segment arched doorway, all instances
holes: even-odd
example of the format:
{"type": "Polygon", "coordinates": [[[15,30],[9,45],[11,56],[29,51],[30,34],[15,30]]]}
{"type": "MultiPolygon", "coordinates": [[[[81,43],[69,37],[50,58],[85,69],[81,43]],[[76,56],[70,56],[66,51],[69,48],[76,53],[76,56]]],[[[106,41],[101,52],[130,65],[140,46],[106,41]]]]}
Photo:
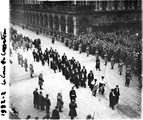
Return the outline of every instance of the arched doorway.
{"type": "Polygon", "coordinates": [[[40,14],[40,19],[39,17],[40,23],[41,28],[43,25],[43,16],[44,15],[40,14]]]}
{"type": "Polygon", "coordinates": [[[44,16],[44,25],[46,29],[48,26],[48,18],[46,14],[44,16]]]}
{"type": "Polygon", "coordinates": [[[50,29],[53,29],[53,19],[52,15],[49,15],[49,25],[50,29]]]}
{"type": "Polygon", "coordinates": [[[35,24],[35,14],[33,12],[33,22],[32,22],[34,26],[35,24]]]}
{"type": "Polygon", "coordinates": [[[59,30],[59,19],[57,15],[54,17],[54,20],[55,30],[59,30]]]}
{"type": "Polygon", "coordinates": [[[64,32],[65,32],[66,28],[66,24],[65,17],[63,16],[60,17],[60,21],[61,31],[64,32]]]}
{"type": "Polygon", "coordinates": [[[40,15],[36,14],[36,25],[39,26],[39,16],[40,15]]]}
{"type": "Polygon", "coordinates": [[[73,33],[73,21],[72,17],[68,17],[67,22],[68,29],[68,33],[73,33]]]}
{"type": "Polygon", "coordinates": [[[84,32],[82,33],[87,33],[87,27],[89,27],[89,20],[85,17],[83,18],[79,21],[79,33],[84,32]]]}

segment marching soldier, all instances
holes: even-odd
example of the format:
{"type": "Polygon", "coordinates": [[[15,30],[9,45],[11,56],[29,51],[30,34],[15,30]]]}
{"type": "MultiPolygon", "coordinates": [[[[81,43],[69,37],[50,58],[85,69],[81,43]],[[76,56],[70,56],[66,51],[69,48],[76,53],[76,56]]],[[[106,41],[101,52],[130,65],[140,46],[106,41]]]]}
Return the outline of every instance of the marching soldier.
{"type": "Polygon", "coordinates": [[[28,67],[27,59],[24,60],[24,66],[26,72],[28,67]]]}
{"type": "Polygon", "coordinates": [[[83,45],[79,44],[79,51],[80,55],[82,51],[82,46],[83,45]]]}
{"type": "Polygon", "coordinates": [[[107,53],[106,51],[104,55],[105,65],[107,65],[108,57],[107,58],[107,53]]]}
{"type": "Polygon", "coordinates": [[[119,67],[119,74],[122,75],[123,67],[123,62],[120,58],[119,67]]]}
{"type": "Polygon", "coordinates": [[[30,75],[32,79],[33,77],[34,71],[33,66],[31,63],[29,67],[30,71],[30,75]]]}
{"type": "Polygon", "coordinates": [[[87,58],[89,55],[89,46],[87,46],[86,48],[87,58]]]}
{"type": "Polygon", "coordinates": [[[112,56],[111,59],[110,63],[111,61],[111,69],[113,69],[115,63],[114,60],[114,56],[112,56]]]}
{"type": "Polygon", "coordinates": [[[96,49],[95,54],[95,58],[98,59],[99,57],[99,53],[98,49],[96,49]]]}

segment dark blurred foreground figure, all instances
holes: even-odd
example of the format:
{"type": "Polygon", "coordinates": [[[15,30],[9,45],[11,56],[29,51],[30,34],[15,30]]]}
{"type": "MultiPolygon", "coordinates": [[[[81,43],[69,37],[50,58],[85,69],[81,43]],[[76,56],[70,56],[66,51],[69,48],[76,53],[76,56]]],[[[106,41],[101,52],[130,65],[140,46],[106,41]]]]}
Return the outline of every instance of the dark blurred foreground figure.
{"type": "Polygon", "coordinates": [[[69,105],[69,110],[70,108],[69,115],[71,118],[72,119],[74,119],[75,116],[76,118],[77,114],[76,110],[77,106],[77,103],[76,105],[75,100],[74,101],[73,99],[69,105]]]}
{"type": "Polygon", "coordinates": [[[52,112],[52,119],[60,119],[58,108],[57,105],[54,110],[52,112]]]}

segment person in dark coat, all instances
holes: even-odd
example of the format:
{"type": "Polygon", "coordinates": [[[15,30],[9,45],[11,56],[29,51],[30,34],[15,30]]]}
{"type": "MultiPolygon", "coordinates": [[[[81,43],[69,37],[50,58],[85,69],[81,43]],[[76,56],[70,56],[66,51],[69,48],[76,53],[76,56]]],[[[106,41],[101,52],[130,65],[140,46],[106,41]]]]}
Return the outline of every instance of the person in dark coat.
{"type": "Polygon", "coordinates": [[[38,105],[40,106],[41,110],[44,110],[44,98],[41,91],[40,92],[40,93],[38,97],[38,105]]]}
{"type": "Polygon", "coordinates": [[[60,119],[58,108],[57,105],[54,110],[52,112],[52,119],[60,119]]]}
{"type": "Polygon", "coordinates": [[[57,64],[59,71],[60,73],[61,71],[61,69],[62,65],[60,64],[62,64],[61,59],[58,59],[57,64]]]}
{"type": "Polygon", "coordinates": [[[126,77],[125,75],[126,81],[125,82],[125,86],[128,86],[129,88],[131,77],[132,79],[131,74],[129,71],[126,71],[126,77]]]}
{"type": "Polygon", "coordinates": [[[78,73],[75,77],[75,82],[74,83],[77,89],[79,88],[79,84],[80,80],[78,73]]]}
{"type": "Polygon", "coordinates": [[[70,80],[71,83],[74,83],[75,79],[75,72],[76,71],[72,70],[70,80]]]}
{"type": "Polygon", "coordinates": [[[111,91],[109,95],[109,105],[114,111],[115,99],[114,89],[111,89],[111,91]]]}
{"type": "Polygon", "coordinates": [[[46,111],[47,115],[49,115],[50,108],[51,104],[49,97],[48,99],[49,95],[47,94],[44,101],[45,101],[46,111]]]}
{"type": "Polygon", "coordinates": [[[86,75],[83,73],[80,74],[80,79],[81,87],[87,88],[86,87],[86,82],[85,84],[86,80],[86,75]]]}
{"type": "Polygon", "coordinates": [[[73,85],[72,89],[69,94],[71,102],[73,100],[77,101],[76,100],[77,96],[76,95],[76,90],[75,92],[74,87],[73,85]]]}
{"type": "Polygon", "coordinates": [[[118,104],[120,93],[120,91],[118,86],[117,84],[115,90],[114,88],[115,100],[115,104],[118,104]]]}
{"type": "Polygon", "coordinates": [[[96,59],[96,71],[98,68],[100,72],[101,71],[100,66],[100,59],[98,59],[100,58],[96,59]]]}
{"type": "Polygon", "coordinates": [[[56,73],[57,67],[56,62],[54,61],[52,66],[55,73],[56,73]]]}
{"type": "Polygon", "coordinates": [[[38,81],[40,89],[42,90],[44,88],[42,88],[44,80],[43,81],[43,77],[42,73],[40,73],[38,79],[39,79],[39,83],[38,81]]]}
{"type": "Polygon", "coordinates": [[[70,108],[69,115],[71,118],[71,119],[75,119],[73,118],[77,116],[77,112],[76,111],[77,105],[73,99],[69,105],[69,110],[70,108]]]}
{"type": "Polygon", "coordinates": [[[83,70],[82,68],[81,73],[84,73],[86,77],[87,71],[85,67],[86,66],[83,66],[83,70]]]}
{"type": "Polygon", "coordinates": [[[93,75],[92,69],[88,75],[88,85],[90,89],[91,87],[91,82],[92,82],[94,78],[94,73],[93,75]]]}
{"type": "Polygon", "coordinates": [[[62,74],[65,75],[66,67],[64,63],[62,66],[62,74]]]}
{"type": "Polygon", "coordinates": [[[33,91],[34,98],[33,102],[34,106],[34,108],[38,108],[38,97],[39,93],[38,95],[38,89],[36,87],[35,91],[33,91]]]}

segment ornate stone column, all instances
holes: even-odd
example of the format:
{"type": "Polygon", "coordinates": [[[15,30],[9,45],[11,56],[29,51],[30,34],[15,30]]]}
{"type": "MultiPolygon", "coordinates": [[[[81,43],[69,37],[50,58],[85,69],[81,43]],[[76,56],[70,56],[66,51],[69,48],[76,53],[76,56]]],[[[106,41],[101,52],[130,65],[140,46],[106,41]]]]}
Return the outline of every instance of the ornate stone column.
{"type": "Polygon", "coordinates": [[[65,28],[66,26],[65,30],[66,28],[66,33],[68,33],[68,29],[67,22],[67,16],[65,16],[65,28]]]}
{"type": "Polygon", "coordinates": [[[74,31],[74,35],[77,35],[77,28],[76,17],[73,17],[73,21],[74,31]]]}
{"type": "Polygon", "coordinates": [[[58,16],[59,22],[59,30],[61,33],[61,25],[60,16],[58,16]]]}

